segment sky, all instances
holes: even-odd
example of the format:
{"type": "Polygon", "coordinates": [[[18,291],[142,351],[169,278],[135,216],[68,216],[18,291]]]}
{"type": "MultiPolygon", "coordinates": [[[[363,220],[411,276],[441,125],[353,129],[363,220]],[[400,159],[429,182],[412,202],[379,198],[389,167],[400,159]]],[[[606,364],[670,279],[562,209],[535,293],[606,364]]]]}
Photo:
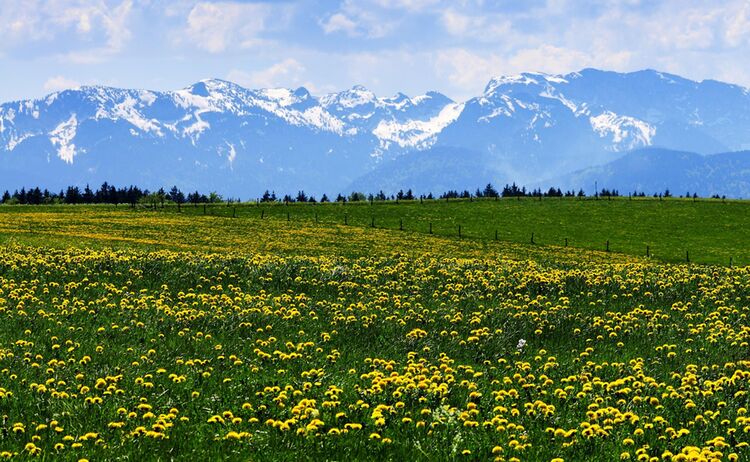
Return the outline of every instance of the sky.
{"type": "Polygon", "coordinates": [[[360,83],[382,97],[401,92],[414,96],[435,89],[458,101],[480,94],[492,76],[530,71],[565,73],[591,67],[621,72],[651,68],[699,80],[710,78],[750,86],[750,0],[705,1],[683,0],[451,0],[331,0],[281,1],[109,0],[0,0],[0,101],[36,98],[58,90],[84,85],[102,85],[159,90],[179,89],[205,78],[223,78],[250,88],[305,86],[315,95],[342,90],[360,83]]]}

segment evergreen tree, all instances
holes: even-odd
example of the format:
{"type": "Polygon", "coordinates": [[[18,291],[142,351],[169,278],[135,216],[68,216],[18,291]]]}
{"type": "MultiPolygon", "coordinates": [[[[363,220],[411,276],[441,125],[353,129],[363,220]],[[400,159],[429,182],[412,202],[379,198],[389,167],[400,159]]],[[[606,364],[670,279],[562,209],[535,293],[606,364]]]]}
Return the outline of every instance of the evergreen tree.
{"type": "Polygon", "coordinates": [[[349,201],[354,202],[366,201],[366,197],[364,193],[360,192],[352,192],[349,196],[349,201]]]}
{"type": "Polygon", "coordinates": [[[499,194],[496,189],[495,189],[491,183],[488,183],[485,187],[483,191],[483,196],[486,197],[494,198],[499,196],[499,194]]]}
{"type": "Polygon", "coordinates": [[[95,197],[93,192],[89,186],[88,184],[87,184],[84,190],[82,198],[82,201],[87,204],[93,203],[95,197]]]}
{"type": "Polygon", "coordinates": [[[72,186],[67,188],[65,196],[65,203],[70,204],[77,204],[81,202],[81,196],[80,189],[76,186],[72,186]]]}
{"type": "Polygon", "coordinates": [[[167,195],[167,199],[168,199],[178,204],[181,204],[185,202],[185,197],[182,191],[179,190],[176,185],[172,187],[170,191],[167,195]]]}

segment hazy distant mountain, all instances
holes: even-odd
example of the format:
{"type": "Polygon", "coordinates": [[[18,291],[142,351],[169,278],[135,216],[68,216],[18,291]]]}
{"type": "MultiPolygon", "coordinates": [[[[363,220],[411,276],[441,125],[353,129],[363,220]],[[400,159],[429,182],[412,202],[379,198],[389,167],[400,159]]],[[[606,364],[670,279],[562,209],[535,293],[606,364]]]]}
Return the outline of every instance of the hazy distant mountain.
{"type": "MultiPolygon", "coordinates": [[[[303,88],[250,90],[222,80],[205,80],[178,91],[164,92],[87,87],[54,93],[43,99],[0,104],[0,189],[39,185],[55,189],[69,184],[134,183],[148,187],[177,185],[184,189],[216,190],[243,198],[254,197],[267,188],[284,193],[303,189],[314,194],[344,192],[351,188],[394,189],[412,187],[420,192],[440,191],[443,186],[474,188],[490,181],[532,184],[612,161],[631,150],[651,146],[702,153],[750,150],[750,90],[739,86],[712,81],[697,82],[650,70],[624,74],[587,69],[564,76],[530,73],[491,79],[483,94],[459,104],[434,91],[413,98],[400,93],[384,99],[361,87],[317,97],[303,88]]],[[[747,187],[739,180],[726,194],[737,195],[747,187]]]]}
{"type": "Polygon", "coordinates": [[[581,189],[593,191],[595,183],[601,188],[616,189],[622,194],[634,192],[659,193],[669,189],[674,196],[697,193],[700,197],[707,197],[715,194],[746,198],[750,197],[750,151],[733,152],[710,155],[701,155],[696,153],[655,148],[645,148],[628,153],[621,158],[601,166],[592,167],[543,182],[543,187],[555,186],[566,190],[571,189],[576,190],[581,189]]]}
{"type": "Polygon", "coordinates": [[[383,163],[372,171],[354,181],[346,190],[376,192],[381,190],[389,192],[412,189],[413,191],[442,193],[451,190],[463,191],[468,188],[472,193],[477,187],[483,187],[489,182],[513,181],[502,171],[491,167],[492,163],[491,154],[445,146],[439,146],[423,151],[414,151],[389,162],[383,163]]]}

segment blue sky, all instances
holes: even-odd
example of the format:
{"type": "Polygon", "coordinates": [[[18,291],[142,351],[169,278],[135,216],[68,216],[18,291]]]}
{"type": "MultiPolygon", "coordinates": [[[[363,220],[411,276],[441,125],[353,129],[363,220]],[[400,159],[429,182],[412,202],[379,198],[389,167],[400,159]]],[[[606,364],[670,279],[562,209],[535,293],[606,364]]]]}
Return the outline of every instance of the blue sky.
{"type": "Polygon", "coordinates": [[[78,85],[95,84],[162,90],[182,88],[202,78],[219,77],[250,87],[306,87],[316,95],[361,84],[384,96],[400,91],[413,95],[436,89],[458,100],[480,93],[491,76],[528,71],[564,73],[590,67],[624,71],[652,68],[696,79],[712,78],[750,86],[750,1],[628,0],[575,1],[571,0],[328,0],[291,1],[99,0],[0,0],[0,101],[23,99],[78,85]]]}

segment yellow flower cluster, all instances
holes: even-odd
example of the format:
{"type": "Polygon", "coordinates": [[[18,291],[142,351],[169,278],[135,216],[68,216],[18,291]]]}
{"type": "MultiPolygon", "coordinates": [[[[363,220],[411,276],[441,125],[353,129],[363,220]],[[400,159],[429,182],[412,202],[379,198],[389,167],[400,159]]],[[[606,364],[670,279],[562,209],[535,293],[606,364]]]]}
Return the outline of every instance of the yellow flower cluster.
{"type": "Polygon", "coordinates": [[[332,458],[549,460],[730,461],[750,458],[749,341],[750,273],[748,269],[610,262],[555,264],[501,259],[387,256],[345,257],[218,254],[7,247],[0,249],[0,365],[1,456],[100,460],[127,455],[132,461],[170,453],[207,459],[244,458],[256,451],[281,458],[332,458]]]}

